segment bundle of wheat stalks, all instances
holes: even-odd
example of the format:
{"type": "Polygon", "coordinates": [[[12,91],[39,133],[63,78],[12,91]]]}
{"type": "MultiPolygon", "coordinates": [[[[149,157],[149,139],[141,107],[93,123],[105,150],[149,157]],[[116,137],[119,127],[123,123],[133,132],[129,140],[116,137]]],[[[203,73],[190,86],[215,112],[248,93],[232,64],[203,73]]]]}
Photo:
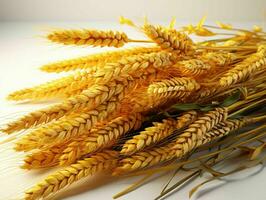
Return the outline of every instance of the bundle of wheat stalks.
{"type": "MultiPolygon", "coordinates": [[[[178,185],[204,172],[211,173],[215,179],[263,162],[265,158],[262,153],[266,143],[262,140],[265,134],[265,110],[261,109],[265,106],[266,66],[266,34],[257,26],[252,30],[236,29],[228,25],[220,23],[216,26],[204,26],[204,18],[197,26],[189,25],[179,30],[175,29],[173,20],[169,26],[155,26],[146,21],[143,25],[137,26],[131,21],[122,17],[121,22],[139,30],[147,36],[146,40],[131,39],[124,32],[82,29],[78,30],[57,30],[46,35],[50,41],[66,45],[78,45],[98,47],[121,47],[129,43],[143,43],[143,46],[105,52],[49,64],[41,67],[42,72],[55,73],[74,71],[71,75],[30,88],[17,91],[9,95],[7,99],[16,101],[61,98],[61,102],[30,113],[2,127],[2,132],[10,134],[24,130],[20,137],[15,141],[15,150],[27,152],[22,168],[29,170],[59,166],[65,166],[25,192],[25,199],[37,199],[44,198],[87,176],[106,170],[115,176],[129,174],[154,174],[160,171],[184,168],[191,163],[199,163],[194,167],[185,169],[193,171],[186,179],[182,180],[178,185]],[[245,155],[247,164],[227,173],[217,172],[213,167],[226,160],[235,158],[241,155],[245,155]],[[193,34],[207,38],[198,42],[192,41],[188,34],[193,34]],[[241,128],[253,124],[253,130],[241,128]],[[212,148],[211,152],[205,150],[212,148]]],[[[159,197],[168,193],[175,188],[164,189],[159,197]]],[[[136,187],[133,186],[115,197],[120,196],[136,187]]],[[[198,185],[191,194],[199,187],[198,185]]]]}

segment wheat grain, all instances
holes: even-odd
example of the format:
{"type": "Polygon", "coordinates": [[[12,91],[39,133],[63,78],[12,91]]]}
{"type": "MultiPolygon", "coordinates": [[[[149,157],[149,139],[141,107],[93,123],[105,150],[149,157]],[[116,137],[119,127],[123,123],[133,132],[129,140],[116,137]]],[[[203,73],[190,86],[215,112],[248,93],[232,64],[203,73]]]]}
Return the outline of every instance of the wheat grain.
{"type": "Polygon", "coordinates": [[[190,123],[192,123],[195,119],[197,115],[197,112],[193,111],[189,111],[191,112],[186,112],[176,119],[171,119],[171,118],[163,120],[162,122],[155,122],[152,127],[149,127],[144,130],[137,135],[133,136],[133,138],[126,141],[122,148],[121,153],[122,154],[127,155],[132,154],[145,148],[157,143],[168,136],[172,134],[174,130],[183,128],[184,127],[190,123]]]}
{"type": "Polygon", "coordinates": [[[219,81],[220,85],[224,87],[229,86],[233,84],[239,83],[243,81],[249,77],[255,72],[260,70],[266,67],[266,47],[264,46],[260,46],[257,52],[251,55],[247,58],[241,62],[237,64],[223,75],[220,79],[219,81]]]}
{"type": "Polygon", "coordinates": [[[136,48],[132,48],[123,50],[107,52],[89,55],[87,56],[71,59],[57,62],[45,65],[41,67],[41,70],[47,72],[60,72],[73,70],[82,69],[86,69],[86,70],[90,69],[90,71],[96,71],[98,67],[101,67],[108,63],[112,63],[116,62],[122,58],[135,55],[148,53],[157,52],[161,49],[157,47],[134,47],[136,48]]]}
{"type": "Polygon", "coordinates": [[[173,35],[172,33],[166,30],[162,27],[158,26],[159,27],[152,26],[154,25],[146,24],[148,25],[144,25],[143,29],[146,35],[156,43],[163,49],[171,51],[175,51],[179,53],[185,53],[187,54],[192,52],[193,50],[193,45],[192,41],[188,38],[188,36],[182,33],[176,32],[173,35]]]}
{"type": "Polygon", "coordinates": [[[116,166],[117,162],[118,153],[114,151],[106,151],[100,152],[95,154],[90,157],[82,159],[71,165],[52,174],[25,192],[25,200],[33,200],[42,199],[57,192],[66,187],[83,178],[87,177],[92,174],[105,170],[108,170],[116,166]]]}
{"type": "Polygon", "coordinates": [[[87,45],[105,47],[103,46],[114,47],[122,47],[125,43],[129,42],[129,40],[126,34],[122,32],[114,31],[106,31],[92,30],[85,29],[81,30],[65,30],[55,31],[47,35],[47,39],[48,39],[53,42],[60,43],[67,45],[87,45]]]}
{"type": "Polygon", "coordinates": [[[60,165],[66,165],[71,163],[82,155],[90,153],[105,148],[109,145],[114,143],[117,139],[131,130],[135,130],[139,128],[142,122],[142,116],[138,113],[132,113],[132,114],[121,116],[114,119],[104,125],[99,126],[94,129],[88,134],[73,140],[64,151],[62,156],[60,158],[60,165]]]}

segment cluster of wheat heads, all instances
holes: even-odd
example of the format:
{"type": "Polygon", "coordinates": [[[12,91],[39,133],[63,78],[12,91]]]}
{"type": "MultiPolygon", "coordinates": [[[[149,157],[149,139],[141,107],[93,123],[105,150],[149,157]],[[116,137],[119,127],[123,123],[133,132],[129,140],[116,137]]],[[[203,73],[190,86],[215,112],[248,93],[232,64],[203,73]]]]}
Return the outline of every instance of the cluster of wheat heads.
{"type": "MultiPolygon", "coordinates": [[[[62,166],[60,170],[52,174],[25,192],[25,199],[40,199],[54,194],[69,185],[83,178],[100,171],[108,171],[115,176],[131,173],[153,173],[157,170],[174,170],[192,162],[199,162],[197,171],[190,178],[206,171],[217,177],[227,174],[217,172],[211,168],[224,160],[235,157],[221,154],[236,151],[252,152],[252,160],[258,159],[262,162],[260,155],[266,145],[263,140],[265,125],[265,110],[257,111],[265,105],[266,67],[266,34],[259,29],[251,30],[235,29],[228,25],[219,23],[218,26],[205,26],[202,19],[197,26],[189,25],[179,30],[174,28],[173,22],[168,26],[153,25],[147,22],[142,26],[136,26],[132,21],[121,17],[121,23],[127,24],[147,35],[147,40],[130,39],[124,32],[85,29],[79,30],[61,30],[50,33],[47,37],[50,41],[66,45],[76,45],[120,48],[128,43],[143,43],[143,46],[105,52],[49,64],[41,67],[42,71],[53,73],[73,71],[71,75],[37,86],[17,91],[9,95],[8,99],[13,101],[40,100],[61,97],[61,102],[30,113],[6,125],[0,131],[10,134],[24,130],[23,134],[14,143],[16,151],[21,151],[26,153],[22,168],[29,170],[62,166]],[[208,38],[195,43],[188,35],[193,34],[208,38]],[[242,127],[256,123],[257,128],[251,131],[240,131],[242,127]],[[258,147],[243,147],[254,141],[260,143],[258,147]],[[190,159],[198,152],[203,152],[202,158],[190,159]],[[214,148],[214,153],[204,152],[208,148],[214,148]],[[218,39],[209,39],[213,36],[225,36],[218,39]]],[[[161,195],[165,195],[171,188],[163,191],[161,195]]]]}

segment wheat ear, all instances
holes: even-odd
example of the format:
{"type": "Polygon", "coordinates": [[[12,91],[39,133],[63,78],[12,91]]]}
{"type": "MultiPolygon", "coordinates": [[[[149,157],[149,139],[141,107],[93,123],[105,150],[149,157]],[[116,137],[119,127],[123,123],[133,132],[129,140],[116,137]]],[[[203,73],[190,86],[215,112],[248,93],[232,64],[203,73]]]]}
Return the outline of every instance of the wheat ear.
{"type": "Polygon", "coordinates": [[[143,75],[152,74],[162,70],[165,69],[173,64],[172,58],[173,60],[172,54],[167,52],[156,52],[158,53],[153,53],[133,56],[121,59],[116,63],[109,63],[107,64],[96,72],[93,77],[96,79],[96,83],[107,83],[112,80],[114,79],[118,79],[122,76],[124,76],[132,78],[141,78],[143,75]]]}
{"type": "Polygon", "coordinates": [[[75,74],[71,75],[48,82],[31,88],[28,88],[16,91],[12,93],[8,96],[8,100],[15,100],[15,101],[31,99],[41,99],[50,98],[61,97],[65,97],[77,94],[81,90],[85,88],[88,84],[91,76],[91,73],[87,71],[82,71],[84,72],[76,72],[75,74]]]}
{"type": "Polygon", "coordinates": [[[50,175],[40,182],[25,192],[25,200],[33,200],[42,199],[57,192],[66,187],[83,178],[88,177],[88,176],[104,170],[108,170],[116,166],[117,162],[118,153],[114,151],[103,151],[105,152],[100,152],[93,155],[87,158],[77,161],[77,163],[71,165],[50,175]]]}
{"type": "Polygon", "coordinates": [[[215,127],[205,134],[204,135],[202,140],[202,144],[205,144],[209,142],[214,141],[214,140],[225,136],[232,132],[241,128],[247,124],[247,122],[246,120],[238,119],[227,119],[227,120],[216,125],[215,127]]]}
{"type": "Polygon", "coordinates": [[[265,68],[266,66],[266,46],[260,46],[257,52],[251,55],[247,58],[241,62],[237,64],[221,77],[219,81],[220,85],[224,87],[227,86],[238,83],[243,81],[254,74],[254,72],[258,71],[265,68]]]}
{"type": "Polygon", "coordinates": [[[63,151],[66,147],[66,143],[61,143],[53,146],[48,149],[42,150],[37,151],[32,153],[28,155],[24,158],[24,162],[22,166],[20,166],[24,169],[29,169],[27,170],[49,167],[57,165],[59,161],[59,159],[63,151]]]}
{"type": "Polygon", "coordinates": [[[150,167],[163,162],[171,159],[175,157],[176,155],[174,150],[172,149],[175,144],[174,142],[171,142],[166,145],[161,147],[155,147],[143,151],[137,152],[134,154],[119,161],[119,167],[115,168],[113,172],[113,175],[118,175],[122,173],[138,170],[146,167],[150,167]]]}
{"type": "Polygon", "coordinates": [[[192,76],[194,77],[202,75],[207,73],[211,69],[211,65],[207,62],[202,61],[204,60],[196,59],[189,59],[191,60],[186,60],[178,62],[176,65],[180,70],[182,75],[185,76],[192,76]]]}
{"type": "Polygon", "coordinates": [[[8,124],[6,128],[3,129],[4,132],[9,133],[34,126],[39,124],[46,123],[54,119],[58,119],[66,114],[70,112],[81,110],[85,108],[88,109],[92,109],[109,100],[116,95],[120,95],[120,99],[125,93],[126,85],[129,90],[131,85],[132,87],[133,82],[129,82],[125,79],[120,78],[120,80],[111,82],[107,84],[102,85],[96,84],[91,87],[87,89],[82,91],[81,93],[69,98],[58,104],[50,106],[41,110],[30,113],[15,121],[8,124]]]}
{"type": "Polygon", "coordinates": [[[87,45],[105,47],[103,46],[114,47],[121,47],[126,43],[130,41],[125,33],[116,31],[108,31],[92,30],[84,29],[82,30],[63,30],[51,32],[51,33],[47,35],[47,39],[48,39],[53,42],[60,43],[67,45],[87,45]]]}
{"type": "Polygon", "coordinates": [[[161,82],[154,83],[149,85],[147,92],[154,97],[161,98],[181,98],[188,95],[193,91],[200,89],[200,84],[197,83],[195,79],[191,78],[184,77],[178,78],[180,77],[174,77],[174,78],[163,80],[159,81],[161,82]]]}
{"type": "Polygon", "coordinates": [[[142,121],[142,116],[138,113],[134,113],[122,116],[121,116],[114,119],[104,125],[100,125],[100,127],[97,127],[88,134],[81,137],[73,140],[67,147],[64,151],[62,156],[60,158],[60,165],[66,165],[71,163],[82,155],[87,154],[106,147],[110,144],[114,143],[120,137],[125,134],[129,131],[138,129],[141,125],[142,121]]]}
{"type": "MultiPolygon", "coordinates": [[[[177,158],[177,159],[182,157],[186,154],[176,154],[174,148],[177,144],[175,142],[171,142],[163,146],[159,147],[154,146],[150,149],[138,152],[134,154],[119,161],[119,167],[114,169],[113,175],[118,175],[122,173],[138,170],[147,167],[151,167],[158,164],[177,158]]],[[[227,121],[220,122],[209,131],[205,133],[200,144],[198,142],[198,146],[205,144],[216,139],[227,135],[233,131],[237,130],[246,124],[245,120],[225,120],[227,121]]],[[[186,152],[187,153],[190,151],[186,152]]]]}
{"type": "Polygon", "coordinates": [[[136,48],[132,48],[123,50],[107,52],[95,54],[90,55],[72,59],[56,62],[42,66],[40,70],[47,72],[54,72],[58,73],[60,72],[73,70],[82,69],[86,69],[86,70],[90,69],[90,71],[96,71],[97,68],[105,65],[108,63],[113,63],[118,61],[122,58],[135,55],[141,54],[145,54],[155,52],[157,52],[161,49],[158,47],[134,47],[136,48]]]}
{"type": "Polygon", "coordinates": [[[190,53],[193,49],[193,44],[190,38],[186,35],[182,33],[176,32],[173,34],[162,27],[160,26],[155,27],[155,26],[148,24],[144,25],[143,29],[145,34],[162,48],[170,51],[174,51],[180,53],[190,53]]]}
{"type": "Polygon", "coordinates": [[[142,149],[157,143],[168,136],[172,134],[174,130],[177,130],[182,128],[191,123],[196,119],[197,113],[198,112],[192,111],[188,111],[190,112],[186,112],[176,119],[171,119],[171,118],[163,120],[162,122],[155,122],[153,126],[151,127],[146,128],[145,130],[141,132],[137,135],[133,136],[133,138],[126,141],[122,148],[121,153],[122,154],[127,155],[132,154],[138,151],[142,150],[142,149]]]}
{"type": "Polygon", "coordinates": [[[65,116],[56,121],[51,122],[47,124],[37,128],[17,141],[15,148],[18,151],[28,151],[37,148],[42,148],[53,144],[58,142],[62,142],[67,140],[73,137],[83,134],[87,132],[92,128],[99,122],[107,118],[110,113],[114,112],[117,108],[118,104],[117,100],[109,101],[103,104],[92,110],[84,110],[83,112],[75,113],[65,116]]]}
{"type": "Polygon", "coordinates": [[[187,129],[176,138],[176,145],[172,148],[176,150],[176,156],[179,157],[184,155],[195,147],[201,145],[204,134],[211,130],[212,128],[221,122],[226,120],[227,116],[227,109],[221,108],[216,108],[215,110],[205,113],[200,117],[193,123],[189,125],[187,129]]]}
{"type": "Polygon", "coordinates": [[[215,65],[220,66],[224,66],[232,64],[232,62],[236,59],[234,54],[230,53],[210,52],[206,52],[208,53],[203,54],[201,58],[201,59],[206,60],[206,61],[214,64],[215,65]]]}

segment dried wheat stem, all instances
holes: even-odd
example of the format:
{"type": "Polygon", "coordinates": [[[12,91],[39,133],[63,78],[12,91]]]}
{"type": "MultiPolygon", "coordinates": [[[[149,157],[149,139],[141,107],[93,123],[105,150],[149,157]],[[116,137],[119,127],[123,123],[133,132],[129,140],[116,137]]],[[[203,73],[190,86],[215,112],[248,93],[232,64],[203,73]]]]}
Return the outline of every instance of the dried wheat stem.
{"type": "Polygon", "coordinates": [[[229,86],[243,81],[249,77],[255,72],[265,68],[266,66],[266,46],[260,46],[257,52],[253,54],[241,62],[237,64],[224,75],[220,78],[219,82],[221,86],[226,87],[224,86],[229,86]]]}
{"type": "Polygon", "coordinates": [[[77,139],[73,139],[71,143],[67,147],[64,151],[62,156],[60,158],[60,165],[66,165],[71,163],[82,155],[97,151],[104,148],[113,143],[120,137],[125,134],[129,131],[138,129],[141,125],[142,121],[142,116],[138,113],[133,113],[131,114],[123,115],[112,120],[104,125],[101,125],[92,130],[89,134],[83,135],[77,139]]]}
{"type": "Polygon", "coordinates": [[[223,121],[227,118],[227,110],[223,108],[216,108],[215,110],[207,112],[200,117],[193,123],[189,125],[187,129],[176,138],[176,145],[172,148],[176,150],[176,155],[177,157],[181,157],[190,151],[197,146],[201,145],[202,143],[202,139],[205,133],[206,133],[219,123],[223,121]]]}
{"type": "Polygon", "coordinates": [[[126,34],[122,32],[114,31],[106,31],[92,30],[85,29],[81,30],[63,30],[55,31],[47,35],[47,39],[48,39],[53,42],[60,43],[67,45],[87,45],[105,47],[103,46],[114,47],[122,47],[125,43],[129,42],[129,40],[126,34]]]}
{"type": "Polygon", "coordinates": [[[118,153],[114,151],[106,151],[100,152],[95,154],[90,157],[77,161],[77,163],[71,165],[52,174],[25,192],[25,200],[33,200],[42,199],[57,192],[79,180],[88,176],[104,170],[108,170],[116,166],[117,162],[118,153]]]}
{"type": "Polygon", "coordinates": [[[193,50],[193,44],[190,38],[186,35],[182,33],[176,32],[173,34],[160,26],[156,27],[152,25],[148,24],[146,25],[144,25],[143,29],[145,34],[162,48],[170,51],[175,51],[181,53],[191,53],[193,50]]]}
{"type": "Polygon", "coordinates": [[[171,118],[163,120],[161,123],[157,122],[155,122],[153,126],[147,128],[143,131],[136,135],[131,139],[127,140],[123,146],[122,151],[121,149],[121,154],[127,155],[132,154],[145,148],[149,146],[157,143],[168,136],[172,134],[174,130],[183,128],[184,127],[195,120],[197,115],[197,112],[193,111],[188,111],[190,112],[186,112],[176,119],[171,119],[171,118]]]}
{"type": "Polygon", "coordinates": [[[161,49],[158,47],[134,47],[136,48],[131,48],[123,50],[107,52],[89,55],[87,56],[71,59],[57,62],[45,65],[41,67],[41,70],[47,72],[54,72],[58,73],[60,72],[73,70],[82,69],[90,69],[90,71],[96,71],[97,67],[101,67],[108,63],[112,63],[116,62],[122,58],[135,55],[148,53],[157,52],[161,49]]]}

